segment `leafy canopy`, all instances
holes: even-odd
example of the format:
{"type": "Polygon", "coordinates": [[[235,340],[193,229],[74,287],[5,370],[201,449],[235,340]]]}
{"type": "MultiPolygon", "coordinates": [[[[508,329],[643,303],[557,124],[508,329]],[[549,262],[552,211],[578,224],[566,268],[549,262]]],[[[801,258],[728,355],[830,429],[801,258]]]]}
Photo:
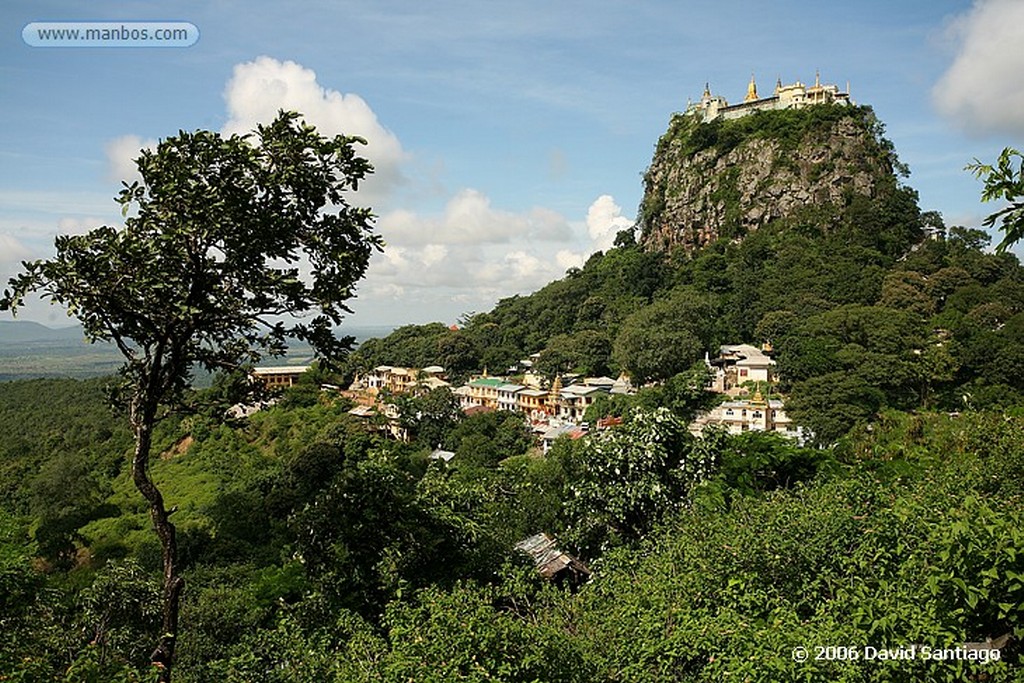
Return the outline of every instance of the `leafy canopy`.
{"type": "Polygon", "coordinates": [[[984,225],[994,227],[998,221],[1005,237],[996,247],[997,252],[1003,252],[1024,237],[1024,156],[1017,149],[1006,147],[1001,153],[995,165],[983,164],[979,159],[967,166],[967,170],[972,171],[977,178],[984,179],[984,188],[982,192],[982,200],[986,202],[1001,199],[1010,202],[1008,206],[990,215],[985,219],[984,225]],[[1016,168],[1014,168],[1014,157],[1016,157],[1016,168]]]}
{"type": "Polygon", "coordinates": [[[223,137],[212,131],[183,132],[160,143],[155,150],[144,150],[136,163],[142,180],[126,184],[116,199],[127,217],[123,230],[104,225],[83,235],[58,236],[55,259],[28,263],[0,300],[0,310],[19,308],[30,291],[36,291],[80,319],[89,340],[114,341],[126,358],[125,375],[136,381],[154,369],[161,378],[165,398],[186,388],[194,364],[210,369],[233,369],[268,355],[280,355],[288,336],[309,342],[322,356],[333,357],[346,348],[348,340],[336,340],[330,327],[339,323],[374,248],[380,248],[381,239],[371,232],[371,211],[350,206],[345,197],[373,168],[355,152],[355,137],[324,138],[295,113],[282,112],[272,124],[258,126],[253,135],[223,137]],[[310,271],[305,278],[299,269],[308,261],[310,271]],[[283,316],[293,316],[291,325],[282,321],[283,316]]]}

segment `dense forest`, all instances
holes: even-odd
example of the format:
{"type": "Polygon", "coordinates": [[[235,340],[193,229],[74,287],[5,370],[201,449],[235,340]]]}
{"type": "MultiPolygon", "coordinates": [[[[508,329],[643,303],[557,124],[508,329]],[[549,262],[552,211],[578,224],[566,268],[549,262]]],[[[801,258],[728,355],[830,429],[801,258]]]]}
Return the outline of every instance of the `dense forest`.
{"type": "MultiPolygon", "coordinates": [[[[700,248],[656,249],[641,230],[620,232],[614,247],[533,294],[502,299],[492,311],[467,314],[459,326],[411,325],[360,346],[332,378],[319,368],[265,409],[238,421],[224,417],[232,385],[222,380],[186,395],[189,410],[162,415],[153,430],[150,477],[161,489],[176,527],[180,569],[185,579],[174,678],[185,682],[426,681],[1023,681],[1019,635],[1024,624],[1024,267],[1010,254],[989,252],[987,234],[920,211],[913,191],[890,174],[878,180],[873,198],[849,192],[838,201],[809,204],[746,233],[728,232],[700,248]],[[620,426],[576,440],[563,436],[543,455],[519,415],[497,411],[465,415],[445,388],[396,400],[409,442],[394,441],[350,413],[351,402],[320,384],[338,384],[374,365],[445,366],[454,380],[487,369],[494,375],[534,352],[541,373],[629,374],[641,390],[596,404],[589,419],[612,413],[625,418],[620,426]],[[702,358],[722,343],[770,343],[789,410],[812,436],[803,444],[769,433],[691,435],[686,424],[708,402],[702,358]],[[515,544],[543,531],[587,568],[576,580],[549,581],[515,544]],[[917,652],[913,659],[866,657],[867,649],[917,652]],[[429,457],[438,446],[455,454],[447,463],[429,457]]],[[[134,489],[130,461],[134,441],[127,417],[106,407],[117,383],[113,379],[13,381],[0,386],[0,681],[151,681],[153,643],[160,641],[161,552],[147,506],[134,489]]],[[[899,164],[869,111],[859,108],[801,120],[793,111],[696,128],[674,125],[662,142],[693,154],[729,154],[745,139],[797,138],[848,119],[870,136],[887,169],[899,164]]]]}
{"type": "MultiPolygon", "coordinates": [[[[449,464],[430,461],[427,437],[404,444],[370,435],[339,400],[298,389],[290,399],[235,426],[200,416],[162,425],[153,473],[175,505],[187,580],[177,678],[187,681],[464,681],[973,680],[1020,680],[1017,643],[1004,647],[998,663],[793,661],[794,647],[926,644],[943,648],[1001,638],[1020,629],[1024,578],[1024,420],[1002,412],[966,410],[954,418],[938,413],[885,411],[827,451],[801,446],[771,434],[689,436],[683,421],[671,410],[639,408],[609,439],[560,440],[546,457],[537,456],[519,419],[501,412],[449,417],[444,445],[457,454],[449,464]],[[513,544],[538,530],[552,534],[590,566],[591,576],[584,584],[547,582],[513,544]]],[[[5,482],[0,517],[0,616],[5,636],[0,676],[23,681],[145,681],[149,650],[159,627],[159,552],[143,505],[131,489],[125,455],[130,446],[120,420],[103,411],[99,381],[43,380],[8,383],[0,399],[0,425],[11,438],[0,449],[5,482]]]]}

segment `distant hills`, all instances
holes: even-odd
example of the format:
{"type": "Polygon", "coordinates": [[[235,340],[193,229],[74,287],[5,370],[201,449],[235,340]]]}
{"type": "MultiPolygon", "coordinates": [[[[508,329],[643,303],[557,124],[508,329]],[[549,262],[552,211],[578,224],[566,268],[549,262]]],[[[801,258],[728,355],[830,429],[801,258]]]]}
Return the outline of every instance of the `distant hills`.
{"type": "MultiPolygon", "coordinates": [[[[0,381],[52,377],[86,378],[112,374],[121,365],[122,359],[115,347],[108,343],[86,343],[81,325],[53,328],[35,322],[0,320],[0,381]]],[[[384,336],[393,330],[392,326],[355,326],[342,329],[340,333],[354,336],[360,343],[371,337],[384,336]]],[[[291,356],[299,358],[312,355],[307,346],[295,344],[291,356]]]]}
{"type": "Polygon", "coordinates": [[[81,325],[74,325],[69,327],[51,328],[36,322],[24,321],[0,321],[0,345],[20,344],[33,342],[54,343],[85,343],[81,325]]]}

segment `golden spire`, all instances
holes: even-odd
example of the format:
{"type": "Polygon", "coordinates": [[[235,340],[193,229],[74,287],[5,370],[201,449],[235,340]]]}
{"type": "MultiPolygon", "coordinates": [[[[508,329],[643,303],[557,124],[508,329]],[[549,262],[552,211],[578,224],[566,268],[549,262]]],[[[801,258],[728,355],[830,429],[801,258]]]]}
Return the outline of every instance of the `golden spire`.
{"type": "Polygon", "coordinates": [[[746,96],[743,102],[748,102],[755,101],[759,99],[757,92],[755,80],[753,73],[750,82],[748,86],[748,91],[746,96]]]}

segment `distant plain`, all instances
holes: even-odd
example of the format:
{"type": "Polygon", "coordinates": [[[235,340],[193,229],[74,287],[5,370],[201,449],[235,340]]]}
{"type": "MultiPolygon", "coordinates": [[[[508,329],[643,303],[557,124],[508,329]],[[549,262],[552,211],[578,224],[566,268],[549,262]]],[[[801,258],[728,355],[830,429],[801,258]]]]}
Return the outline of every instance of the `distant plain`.
{"type": "MultiPolygon", "coordinates": [[[[24,321],[0,321],[0,381],[41,378],[67,377],[80,379],[114,374],[124,360],[112,343],[87,343],[80,326],[52,328],[37,323],[24,321]]],[[[354,336],[358,343],[372,337],[385,336],[394,328],[387,326],[358,327],[341,328],[340,333],[354,336]]],[[[270,360],[267,364],[297,364],[308,362],[312,355],[308,346],[295,344],[285,358],[270,360]]],[[[203,385],[206,378],[197,376],[197,383],[203,385]]]]}

